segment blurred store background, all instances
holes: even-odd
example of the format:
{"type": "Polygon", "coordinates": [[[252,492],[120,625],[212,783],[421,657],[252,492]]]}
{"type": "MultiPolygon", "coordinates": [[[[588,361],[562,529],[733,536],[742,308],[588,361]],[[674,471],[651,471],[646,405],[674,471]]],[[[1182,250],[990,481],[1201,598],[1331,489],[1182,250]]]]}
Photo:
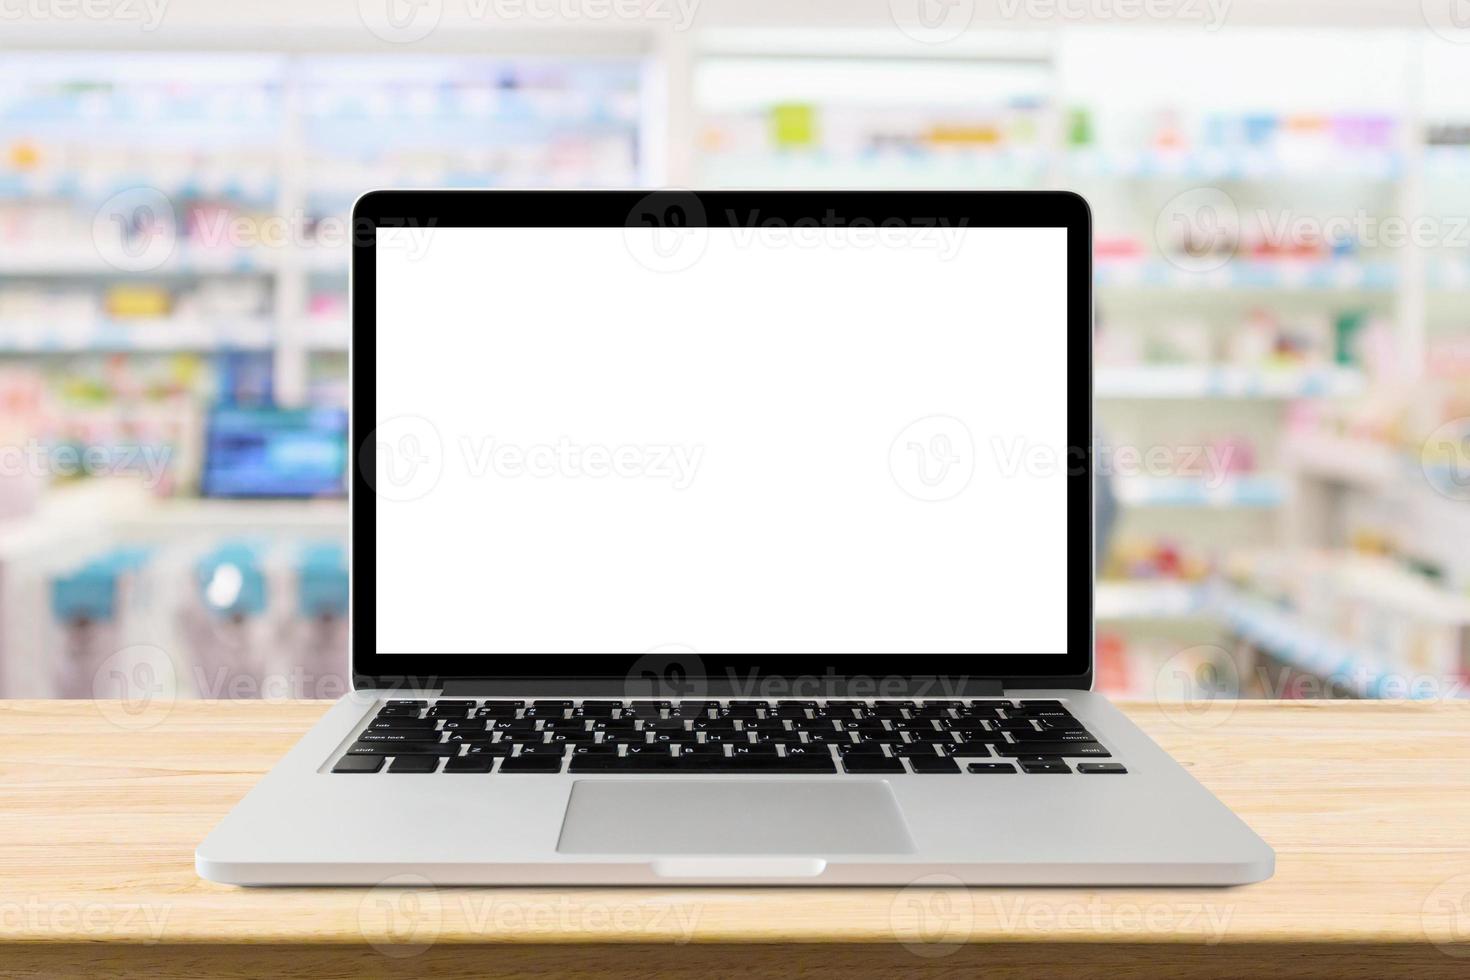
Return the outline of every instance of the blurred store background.
{"type": "Polygon", "coordinates": [[[1158,4],[970,0],[507,2],[103,0],[89,8],[17,4],[0,22],[0,696],[91,696],[129,647],[165,647],[202,697],[335,696],[346,687],[347,215],[357,194],[374,187],[656,187],[1075,188],[1090,198],[1096,221],[1098,451],[1121,508],[1098,573],[1099,687],[1131,696],[1459,697],[1470,662],[1470,25],[1452,3],[1158,0],[1158,4]]]}

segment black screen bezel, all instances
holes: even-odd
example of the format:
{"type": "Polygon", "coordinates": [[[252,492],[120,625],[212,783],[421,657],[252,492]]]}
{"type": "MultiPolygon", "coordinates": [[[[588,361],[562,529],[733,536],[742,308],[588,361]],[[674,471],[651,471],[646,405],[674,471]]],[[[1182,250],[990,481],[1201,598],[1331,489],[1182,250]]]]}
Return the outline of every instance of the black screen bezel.
{"type": "Polygon", "coordinates": [[[1067,650],[1043,654],[806,654],[698,655],[707,677],[773,678],[902,676],[951,679],[953,689],[974,688],[976,681],[999,682],[1010,688],[1044,687],[1091,688],[1093,659],[1092,358],[1092,258],[1090,209],[1078,194],[1058,191],[406,191],[372,191],[356,201],[352,225],[350,378],[353,394],[351,413],[351,656],[355,687],[434,689],[449,681],[577,682],[585,690],[624,681],[640,655],[379,653],[375,649],[375,497],[362,466],[364,444],[375,428],[375,244],[377,228],[518,227],[623,227],[675,207],[693,224],[714,227],[748,224],[752,220],[814,225],[856,221],[915,227],[941,219],[971,227],[1066,228],[1068,348],[1066,370],[1068,444],[1067,545],[1064,556],[1068,623],[1067,650]]]}

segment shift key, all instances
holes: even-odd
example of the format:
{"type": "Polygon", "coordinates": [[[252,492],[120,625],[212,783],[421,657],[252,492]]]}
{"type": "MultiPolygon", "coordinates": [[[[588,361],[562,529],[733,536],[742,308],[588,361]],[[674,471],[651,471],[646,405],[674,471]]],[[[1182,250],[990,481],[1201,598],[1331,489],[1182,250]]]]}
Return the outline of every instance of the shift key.
{"type": "Polygon", "coordinates": [[[1005,757],[1034,756],[1057,757],[1110,757],[1108,750],[1096,742],[1039,742],[1030,740],[1016,744],[993,745],[996,755],[1005,757]]]}

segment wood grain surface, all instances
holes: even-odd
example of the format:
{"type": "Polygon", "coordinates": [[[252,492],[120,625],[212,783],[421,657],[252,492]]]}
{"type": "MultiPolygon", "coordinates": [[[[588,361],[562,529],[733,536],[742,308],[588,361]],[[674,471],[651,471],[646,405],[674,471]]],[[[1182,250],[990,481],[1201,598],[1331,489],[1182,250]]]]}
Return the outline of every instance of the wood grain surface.
{"type": "Polygon", "coordinates": [[[922,880],[907,888],[427,889],[239,889],[201,881],[193,872],[193,848],[226,811],[327,708],[326,702],[180,702],[149,713],[127,715],[115,703],[0,701],[0,975],[304,976],[477,975],[529,976],[788,976],[822,973],[898,976],[1246,976],[1470,976],[1470,703],[1240,702],[1204,710],[1164,704],[1123,705],[1125,711],[1277,849],[1277,873],[1268,883],[1232,889],[949,889],[922,880]]]}

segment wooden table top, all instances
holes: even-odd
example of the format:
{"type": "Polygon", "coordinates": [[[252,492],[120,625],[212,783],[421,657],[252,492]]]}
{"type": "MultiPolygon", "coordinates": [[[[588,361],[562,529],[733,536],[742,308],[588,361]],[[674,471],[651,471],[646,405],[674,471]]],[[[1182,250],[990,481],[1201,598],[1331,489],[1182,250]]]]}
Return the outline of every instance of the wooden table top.
{"type": "Polygon", "coordinates": [[[1380,976],[1393,967],[1424,975],[1470,975],[1470,703],[1242,702],[1204,710],[1157,704],[1123,705],[1125,711],[1277,850],[1277,872],[1267,883],[1229,889],[948,889],[924,879],[907,888],[241,889],[204,882],[193,872],[193,847],[322,712],[327,702],[178,702],[163,716],[125,718],[104,702],[0,701],[0,960],[46,972],[150,972],[153,976],[331,971],[366,973],[555,971],[556,975],[674,975],[695,969],[783,976],[808,966],[912,975],[1034,974],[1047,964],[1080,975],[1129,976],[1159,968],[1177,977],[1267,969],[1276,975],[1380,976]]]}

